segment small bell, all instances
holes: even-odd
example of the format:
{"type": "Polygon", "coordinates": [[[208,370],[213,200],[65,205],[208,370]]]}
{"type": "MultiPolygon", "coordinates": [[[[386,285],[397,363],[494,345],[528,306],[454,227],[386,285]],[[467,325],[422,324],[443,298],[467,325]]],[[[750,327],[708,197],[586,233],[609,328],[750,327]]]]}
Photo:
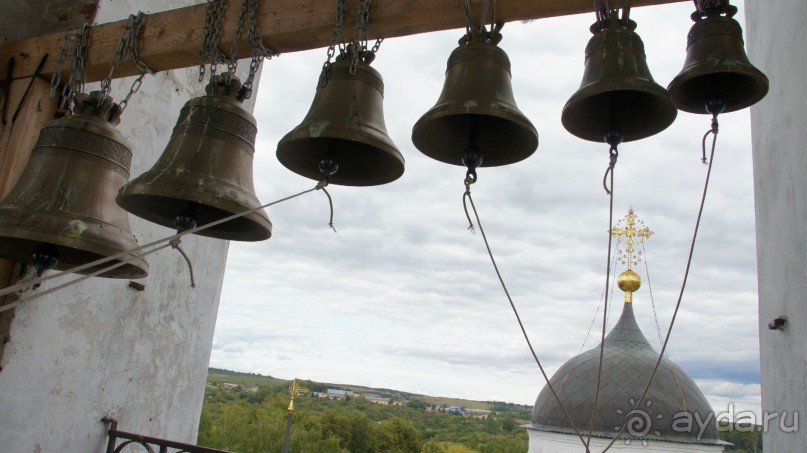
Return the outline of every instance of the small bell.
{"type": "Polygon", "coordinates": [[[627,18],[619,18],[618,10],[610,10],[604,19],[593,24],[590,29],[594,36],[590,39],[585,52],[585,69],[581,85],[564,106],[562,114],[562,124],[571,134],[589,141],[604,142],[607,134],[620,136],[625,142],[649,137],[666,129],[676,118],[677,110],[668,92],[654,81],[647,65],[643,42],[635,31],[637,23],[627,18]]]}
{"type": "Polygon", "coordinates": [[[467,151],[474,151],[475,157],[482,158],[478,166],[497,166],[511,164],[525,159],[534,153],[538,146],[538,133],[530,121],[518,108],[514,99],[511,81],[511,66],[507,54],[497,45],[501,38],[499,32],[489,33],[471,33],[463,38],[448,59],[444,86],[435,106],[423,115],[413,127],[412,141],[423,154],[442,162],[457,165],[465,165],[463,159],[467,151]]]}
{"type": "Polygon", "coordinates": [[[737,12],[737,8],[725,2],[722,6],[694,12],[691,16],[694,23],[688,34],[687,53],[683,68],[670,84],[668,89],[677,107],[684,111],[703,114],[712,113],[706,104],[713,103],[722,104],[724,112],[736,111],[754,104],[763,98],[768,92],[769,84],[767,77],[750,62],[744,49],[741,26],[733,17],[737,12]]]}
{"type": "MultiPolygon", "coordinates": [[[[126,210],[142,218],[167,227],[182,230],[202,225],[261,206],[255,194],[253,182],[253,163],[254,145],[257,129],[254,117],[243,108],[237,97],[241,84],[235,76],[224,74],[212,78],[206,88],[207,95],[191,99],[183,108],[166,149],[152,168],[122,187],[117,197],[117,203],[126,210]]],[[[229,240],[257,241],[271,237],[272,225],[264,211],[261,210],[198,232],[199,235],[229,240]]]]}
{"type": "MultiPolygon", "coordinates": [[[[108,97],[97,91],[76,96],[74,114],[68,117],[51,120],[42,129],[29,161],[17,183],[0,203],[0,257],[35,266],[37,275],[50,268],[65,270],[139,247],[130,230],[127,213],[115,204],[114,197],[118,190],[128,179],[132,153],[130,143],[114,126],[120,122],[120,108],[108,97]]],[[[124,257],[83,271],[88,274],[117,263],[128,262],[99,276],[110,278],[142,278],[147,276],[148,265],[142,258],[124,257]]]]}
{"type": "Polygon", "coordinates": [[[383,82],[379,73],[364,59],[359,59],[355,67],[355,73],[351,75],[351,49],[337,57],[336,61],[325,69],[310,108],[302,122],[279,141],[277,149],[277,159],[288,169],[305,177],[319,181],[325,179],[332,184],[352,186],[365,186],[385,184],[398,179],[404,172],[404,158],[387,133],[383,110],[383,82]]]}

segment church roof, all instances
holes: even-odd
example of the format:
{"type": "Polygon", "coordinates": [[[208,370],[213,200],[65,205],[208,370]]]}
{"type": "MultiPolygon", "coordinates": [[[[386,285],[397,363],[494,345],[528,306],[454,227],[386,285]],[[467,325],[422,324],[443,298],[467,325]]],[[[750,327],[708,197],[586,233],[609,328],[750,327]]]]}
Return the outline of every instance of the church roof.
{"type": "MultiPolygon", "coordinates": [[[[683,369],[667,359],[663,359],[645,398],[634,413],[634,407],[641,396],[658,358],[658,353],[652,348],[636,323],[631,302],[626,302],[620,319],[605,339],[601,381],[597,409],[594,414],[592,432],[597,437],[614,437],[624,423],[628,424],[620,438],[639,438],[650,440],[717,445],[726,444],[719,439],[712,409],[698,387],[683,369]]],[[[587,435],[592,414],[599,362],[600,346],[570,359],[558,370],[550,381],[575,425],[583,436],[587,435]]],[[[549,388],[545,386],[538,396],[534,406],[531,429],[574,434],[572,427],[549,388]]]]}

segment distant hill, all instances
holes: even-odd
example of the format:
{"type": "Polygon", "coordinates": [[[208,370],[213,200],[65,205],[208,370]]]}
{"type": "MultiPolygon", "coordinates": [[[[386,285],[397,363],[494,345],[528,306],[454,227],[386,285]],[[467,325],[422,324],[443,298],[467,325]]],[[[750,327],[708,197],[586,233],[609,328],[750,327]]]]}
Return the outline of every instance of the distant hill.
{"type": "MultiPolygon", "coordinates": [[[[510,412],[531,411],[533,406],[495,401],[482,401],[445,397],[438,397],[407,392],[385,388],[377,388],[348,384],[327,383],[304,380],[297,381],[311,392],[324,391],[329,388],[350,390],[356,393],[374,393],[388,398],[408,400],[414,399],[421,400],[431,405],[456,406],[474,409],[493,410],[500,412],[510,412]]],[[[225,382],[239,385],[247,388],[256,386],[265,387],[287,387],[291,384],[291,380],[276,378],[271,376],[252,373],[247,373],[215,368],[208,368],[208,382],[221,383],[225,382]]]]}

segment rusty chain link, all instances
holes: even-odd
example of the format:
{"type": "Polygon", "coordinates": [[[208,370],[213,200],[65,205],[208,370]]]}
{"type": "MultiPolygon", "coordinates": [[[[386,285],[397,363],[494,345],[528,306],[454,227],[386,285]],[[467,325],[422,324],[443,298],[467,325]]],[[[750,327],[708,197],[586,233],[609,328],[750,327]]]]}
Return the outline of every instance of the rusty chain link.
{"type": "Polygon", "coordinates": [[[251,95],[253,81],[264,59],[270,59],[280,54],[273,49],[265,47],[257,30],[257,11],[259,6],[260,0],[243,0],[247,5],[247,18],[248,22],[247,26],[248,38],[252,53],[248,75],[238,95],[239,100],[248,99],[251,95]]]}
{"type": "Polygon", "coordinates": [[[371,0],[361,0],[359,10],[357,14],[357,21],[356,28],[351,46],[352,51],[351,60],[349,71],[350,75],[355,75],[359,60],[368,63],[372,62],[383,40],[383,38],[377,40],[372,49],[368,50],[367,36],[367,32],[369,24],[369,17],[371,0]]]}
{"type": "Polygon", "coordinates": [[[322,67],[319,83],[320,86],[324,86],[326,80],[326,76],[332,64],[332,59],[335,55],[336,47],[339,46],[340,50],[340,54],[344,52],[344,47],[342,42],[344,19],[344,15],[346,8],[345,0],[337,0],[337,6],[334,26],[332,31],[331,42],[327,50],[327,57],[322,67]]]}
{"type": "Polygon", "coordinates": [[[71,66],[68,80],[62,87],[60,104],[57,111],[64,113],[73,113],[73,108],[72,103],[73,99],[77,93],[81,93],[84,89],[85,81],[85,76],[84,72],[88,53],[88,44],[90,32],[90,28],[89,24],[85,23],[79,32],[73,32],[65,35],[62,48],[56,64],[56,69],[51,79],[51,86],[50,97],[55,96],[61,83],[61,78],[62,66],[65,58],[71,58],[71,66]]]}
{"type": "Polygon", "coordinates": [[[101,81],[101,90],[104,95],[101,99],[100,103],[101,107],[107,101],[107,97],[111,89],[111,81],[115,70],[120,62],[128,59],[132,60],[134,65],[142,72],[133,82],[128,93],[122,101],[118,104],[121,115],[128,104],[131,97],[140,89],[143,79],[146,74],[154,74],[154,71],[144,62],[139,57],[137,46],[140,29],[144,15],[140,10],[137,15],[131,14],[121,33],[120,39],[117,47],[114,53],[108,74],[105,79],[101,81]]]}
{"type": "Polygon", "coordinates": [[[203,41],[200,51],[201,61],[199,69],[199,82],[204,81],[205,71],[205,65],[209,64],[211,77],[216,75],[218,65],[226,62],[226,57],[218,47],[222,25],[223,18],[227,0],[208,0],[207,7],[205,13],[205,22],[203,28],[203,41]]]}

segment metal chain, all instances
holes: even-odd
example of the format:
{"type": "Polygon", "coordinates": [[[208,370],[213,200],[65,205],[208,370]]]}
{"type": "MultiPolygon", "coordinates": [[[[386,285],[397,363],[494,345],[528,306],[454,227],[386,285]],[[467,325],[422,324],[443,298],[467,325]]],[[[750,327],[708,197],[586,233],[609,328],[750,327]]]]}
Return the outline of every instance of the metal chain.
{"type": "Polygon", "coordinates": [[[473,16],[470,0],[461,0],[461,4],[465,18],[466,24],[466,36],[460,41],[469,42],[474,35],[483,35],[485,40],[499,42],[494,36],[497,33],[496,28],[496,1],[493,0],[491,6],[491,0],[484,0],[479,21],[477,22],[473,16]],[[491,33],[486,35],[486,19],[492,9],[490,25],[491,33]]]}
{"type": "Polygon", "coordinates": [[[244,83],[238,95],[239,100],[248,99],[251,95],[254,78],[258,71],[264,59],[270,59],[280,54],[276,51],[264,46],[260,35],[257,30],[257,11],[259,6],[260,0],[246,0],[248,4],[248,23],[247,27],[248,33],[248,39],[252,52],[252,57],[247,78],[244,83]]]}
{"type": "Polygon", "coordinates": [[[143,79],[146,74],[154,75],[155,71],[150,68],[147,64],[140,59],[137,47],[139,40],[139,33],[144,15],[140,10],[136,16],[130,15],[129,19],[131,23],[130,34],[130,39],[128,45],[128,55],[132,60],[134,64],[141,72],[140,76],[134,80],[126,97],[119,103],[121,115],[126,108],[131,97],[138,92],[142,84],[143,79]]]}
{"type": "Polygon", "coordinates": [[[326,61],[323,64],[319,82],[320,87],[325,85],[327,73],[332,63],[331,61],[334,56],[337,45],[340,47],[340,54],[345,52],[342,42],[344,19],[344,15],[346,8],[345,0],[337,0],[337,7],[334,26],[332,32],[331,42],[328,48],[326,61]]]}
{"type": "Polygon", "coordinates": [[[227,85],[229,86],[237,68],[238,60],[237,56],[238,54],[238,45],[241,38],[241,31],[244,24],[246,14],[249,4],[249,0],[242,0],[241,6],[234,33],[229,58],[227,58],[227,73],[226,77],[227,85]]]}
{"type": "Polygon", "coordinates": [[[375,54],[383,41],[383,38],[378,39],[370,51],[368,51],[367,36],[367,32],[369,24],[369,17],[371,0],[361,0],[359,10],[357,14],[357,23],[351,47],[352,49],[351,64],[348,72],[352,75],[356,75],[356,69],[360,60],[369,63],[375,58],[375,54]]]}
{"type": "Polygon", "coordinates": [[[75,39],[75,34],[65,34],[61,50],[57,59],[55,71],[51,79],[51,87],[49,97],[51,100],[56,94],[61,81],[61,75],[63,62],[69,53],[69,48],[73,39],[75,39]]]}
{"type": "Polygon", "coordinates": [[[140,59],[138,47],[140,29],[144,15],[142,12],[139,12],[134,18],[132,25],[131,37],[129,53],[134,64],[142,73],[148,73],[154,76],[155,72],[147,64],[140,59]]]}
{"type": "Polygon", "coordinates": [[[70,75],[67,82],[63,85],[61,93],[61,98],[58,110],[60,112],[73,113],[72,101],[76,93],[80,93],[84,90],[85,78],[84,70],[88,52],[88,43],[90,31],[90,25],[85,23],[80,32],[71,33],[65,36],[61,53],[57,61],[57,65],[56,70],[51,80],[51,98],[55,95],[61,82],[61,70],[64,59],[70,57],[71,61],[70,75]]]}
{"type": "Polygon", "coordinates": [[[144,62],[140,60],[137,48],[140,27],[144,16],[141,11],[136,15],[130,15],[122,31],[120,40],[113,56],[108,75],[101,83],[101,90],[104,95],[100,101],[100,106],[103,106],[111,89],[111,83],[112,77],[117,66],[120,62],[131,58],[134,64],[141,72],[140,76],[133,81],[128,93],[122,101],[118,104],[120,115],[124,111],[130,99],[141,87],[142,81],[146,74],[154,74],[154,71],[144,62]]]}
{"type": "MultiPolygon", "coordinates": [[[[111,81],[115,70],[118,64],[123,60],[129,46],[129,42],[131,38],[131,29],[134,16],[130,15],[129,19],[123,28],[111,61],[109,71],[106,77],[100,83],[102,93],[104,97],[108,95],[111,89],[111,81]]],[[[102,96],[102,104],[104,98],[102,96]]]]}
{"type": "Polygon", "coordinates": [[[211,77],[216,75],[218,64],[226,62],[226,57],[218,47],[223,18],[227,0],[208,0],[207,7],[205,13],[205,20],[202,46],[200,50],[201,61],[199,69],[199,82],[203,81],[205,74],[205,64],[209,64],[211,77]]]}

